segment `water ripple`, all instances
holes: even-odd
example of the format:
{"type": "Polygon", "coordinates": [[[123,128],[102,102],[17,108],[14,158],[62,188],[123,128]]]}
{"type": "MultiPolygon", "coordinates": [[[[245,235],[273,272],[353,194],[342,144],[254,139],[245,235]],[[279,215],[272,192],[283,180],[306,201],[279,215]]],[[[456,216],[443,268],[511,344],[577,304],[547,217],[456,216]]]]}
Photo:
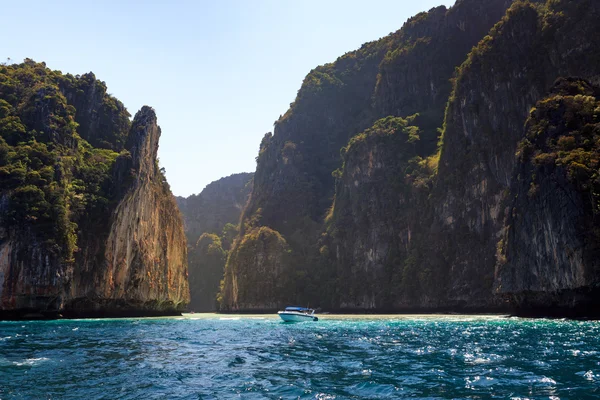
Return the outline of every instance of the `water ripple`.
{"type": "Polygon", "coordinates": [[[245,398],[249,399],[294,398],[303,399],[462,398],[583,399],[600,397],[600,322],[462,317],[366,318],[346,319],[324,316],[318,323],[282,324],[277,319],[215,316],[196,319],[148,319],[0,322],[0,399],[48,398],[197,399],[245,398]]]}

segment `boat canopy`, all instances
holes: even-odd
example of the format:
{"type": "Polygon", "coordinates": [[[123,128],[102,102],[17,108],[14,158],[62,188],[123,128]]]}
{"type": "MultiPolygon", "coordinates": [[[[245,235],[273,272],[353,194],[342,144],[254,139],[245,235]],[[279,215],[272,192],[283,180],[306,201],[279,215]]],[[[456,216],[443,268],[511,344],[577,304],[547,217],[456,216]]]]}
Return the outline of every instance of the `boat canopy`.
{"type": "Polygon", "coordinates": [[[286,306],[285,311],[311,311],[313,310],[309,308],[299,307],[287,307],[286,306]]]}

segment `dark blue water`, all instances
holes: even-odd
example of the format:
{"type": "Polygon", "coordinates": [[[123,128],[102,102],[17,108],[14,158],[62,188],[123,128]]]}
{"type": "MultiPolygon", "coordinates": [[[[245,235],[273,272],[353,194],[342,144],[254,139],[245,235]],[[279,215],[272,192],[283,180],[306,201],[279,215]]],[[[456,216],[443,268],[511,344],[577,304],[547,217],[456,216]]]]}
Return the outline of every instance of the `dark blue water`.
{"type": "Polygon", "coordinates": [[[573,399],[600,398],[600,322],[461,317],[363,318],[341,319],[325,316],[315,323],[284,324],[273,318],[222,319],[219,315],[197,319],[155,319],[77,320],[38,322],[0,322],[0,399],[214,399],[231,398],[264,399],[428,398],[432,399],[469,398],[476,399],[499,398],[573,399]]]}

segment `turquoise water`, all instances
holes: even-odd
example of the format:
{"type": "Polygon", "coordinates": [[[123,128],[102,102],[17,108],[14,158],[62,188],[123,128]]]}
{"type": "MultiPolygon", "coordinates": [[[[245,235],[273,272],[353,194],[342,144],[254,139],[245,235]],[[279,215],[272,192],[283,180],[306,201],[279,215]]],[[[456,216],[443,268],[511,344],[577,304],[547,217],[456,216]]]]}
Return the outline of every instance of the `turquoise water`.
{"type": "Polygon", "coordinates": [[[593,322],[472,317],[408,317],[339,318],[324,315],[319,322],[285,324],[274,318],[203,316],[198,319],[175,319],[68,320],[37,322],[0,322],[0,399],[220,399],[224,398],[267,399],[428,398],[432,399],[469,398],[476,399],[499,398],[573,399],[600,398],[600,322],[593,322]]]}

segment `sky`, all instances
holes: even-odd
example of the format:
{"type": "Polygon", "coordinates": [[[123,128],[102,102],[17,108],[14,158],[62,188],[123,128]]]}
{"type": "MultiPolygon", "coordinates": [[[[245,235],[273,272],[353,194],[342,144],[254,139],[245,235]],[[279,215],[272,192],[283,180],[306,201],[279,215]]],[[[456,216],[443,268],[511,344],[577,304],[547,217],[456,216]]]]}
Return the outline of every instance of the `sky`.
{"type": "Polygon", "coordinates": [[[260,142],[265,133],[273,131],[273,123],[290,107],[305,76],[312,69],[399,29],[409,17],[439,5],[451,6],[455,0],[294,0],[183,0],[159,1],[147,0],[61,1],[33,0],[25,1],[1,0],[4,38],[0,47],[0,62],[9,58],[15,63],[27,58],[45,62],[49,68],[76,75],[92,71],[97,78],[106,82],[109,92],[123,102],[132,115],[144,105],[152,106],[156,111],[162,133],[159,150],[160,165],[166,169],[167,178],[175,195],[186,196],[200,192],[208,183],[234,173],[254,171],[260,142]]]}

